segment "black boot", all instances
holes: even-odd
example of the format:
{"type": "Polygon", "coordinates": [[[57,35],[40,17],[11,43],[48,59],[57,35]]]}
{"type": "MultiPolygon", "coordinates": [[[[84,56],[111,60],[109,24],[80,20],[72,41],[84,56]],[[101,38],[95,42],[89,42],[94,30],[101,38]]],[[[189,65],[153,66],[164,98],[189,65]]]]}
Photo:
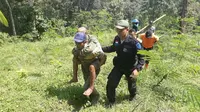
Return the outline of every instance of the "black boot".
{"type": "Polygon", "coordinates": [[[134,101],[136,98],[136,94],[132,95],[129,96],[129,101],[134,101]]]}

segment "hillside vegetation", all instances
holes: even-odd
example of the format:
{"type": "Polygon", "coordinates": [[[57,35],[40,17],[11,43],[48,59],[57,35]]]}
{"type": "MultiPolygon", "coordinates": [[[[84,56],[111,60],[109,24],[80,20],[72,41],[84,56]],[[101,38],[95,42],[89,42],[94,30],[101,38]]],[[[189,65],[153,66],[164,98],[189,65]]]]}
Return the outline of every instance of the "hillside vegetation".
{"type": "MultiPolygon", "coordinates": [[[[195,112],[200,111],[200,41],[200,35],[184,35],[160,34],[160,42],[156,44],[155,49],[148,53],[144,51],[140,52],[144,54],[148,54],[151,58],[150,64],[148,70],[142,70],[138,78],[138,93],[135,101],[129,102],[127,98],[128,93],[126,80],[123,77],[117,89],[117,105],[110,109],[105,108],[106,98],[106,89],[105,91],[107,77],[113,66],[112,63],[112,59],[115,53],[108,54],[108,59],[105,65],[102,66],[101,71],[98,77],[95,85],[99,91],[101,96],[97,105],[93,106],[89,106],[89,103],[86,98],[82,95],[83,91],[82,87],[83,83],[82,73],[79,69],[79,82],[77,83],[69,84],[68,82],[72,77],[72,56],[71,51],[74,45],[73,41],[73,37],[63,38],[50,38],[35,42],[27,42],[21,41],[13,43],[5,43],[1,45],[0,50],[1,55],[0,58],[0,104],[0,111],[5,112],[66,112],[71,111],[92,112],[100,112],[104,111],[115,112],[129,112],[133,111],[140,112],[179,112],[195,112]]],[[[100,33],[98,39],[102,45],[107,45],[111,44],[115,33],[100,33]]]]}
{"type": "Polygon", "coordinates": [[[200,112],[200,16],[200,0],[0,0],[0,112],[69,112],[73,111],[90,112],[130,112],[134,111],[139,112],[200,112]],[[126,80],[122,78],[117,89],[117,104],[111,109],[105,107],[106,101],[106,87],[107,77],[113,66],[112,60],[116,53],[107,54],[108,58],[105,65],[102,66],[101,71],[95,84],[101,95],[98,104],[91,106],[87,98],[82,95],[83,91],[82,87],[84,82],[80,68],[79,69],[79,83],[68,84],[72,77],[72,55],[71,51],[74,45],[73,37],[76,32],[78,27],[82,26],[86,27],[89,33],[97,36],[102,46],[111,44],[113,39],[116,34],[113,30],[117,21],[123,19],[128,20],[130,29],[133,27],[132,20],[139,19],[139,30],[148,25],[156,26],[156,35],[160,36],[160,40],[151,52],[141,51],[138,53],[149,55],[151,59],[148,69],[141,71],[137,80],[138,90],[136,100],[131,102],[127,101],[128,93],[126,80]],[[161,19],[157,18],[164,17],[161,19]]]}

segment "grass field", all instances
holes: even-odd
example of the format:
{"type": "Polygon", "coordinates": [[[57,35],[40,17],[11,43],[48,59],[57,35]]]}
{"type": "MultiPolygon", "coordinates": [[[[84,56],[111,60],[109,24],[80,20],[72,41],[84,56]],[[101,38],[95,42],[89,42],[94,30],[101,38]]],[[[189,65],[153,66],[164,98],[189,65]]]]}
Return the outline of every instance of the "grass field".
{"type": "MultiPolygon", "coordinates": [[[[112,108],[105,108],[106,100],[106,92],[105,88],[108,75],[112,68],[112,59],[115,53],[108,54],[108,58],[106,64],[102,66],[101,71],[97,79],[95,84],[101,96],[97,105],[92,106],[88,106],[87,98],[82,95],[83,91],[82,85],[84,84],[81,71],[79,69],[79,82],[77,83],[69,84],[68,82],[72,77],[72,56],[71,51],[74,45],[72,38],[68,38],[52,39],[33,43],[27,42],[12,43],[1,46],[0,49],[1,56],[0,57],[0,111],[5,112],[69,112],[73,111],[90,112],[133,112],[131,111],[140,112],[196,112],[200,111],[200,80],[199,75],[200,65],[199,60],[191,63],[193,55],[185,54],[186,59],[188,55],[190,58],[186,60],[175,60],[179,55],[171,54],[170,48],[163,48],[163,54],[159,54],[160,57],[166,59],[155,63],[150,63],[149,69],[141,71],[137,84],[138,84],[138,93],[135,101],[130,102],[127,97],[128,93],[126,81],[122,78],[117,90],[117,104],[112,108]],[[158,83],[166,73],[169,76],[158,84],[158,83]],[[169,54],[175,56],[171,58],[168,57],[169,54]],[[169,52],[165,51],[169,50],[169,52]]],[[[107,38],[105,39],[98,39],[105,45],[109,44],[112,39],[107,38]]]]}

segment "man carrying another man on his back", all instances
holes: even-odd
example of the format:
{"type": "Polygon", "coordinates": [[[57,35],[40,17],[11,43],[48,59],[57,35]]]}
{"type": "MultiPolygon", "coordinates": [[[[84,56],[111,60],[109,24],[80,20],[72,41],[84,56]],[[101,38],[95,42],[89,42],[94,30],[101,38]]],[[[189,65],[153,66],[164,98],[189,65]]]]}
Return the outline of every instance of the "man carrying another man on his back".
{"type": "Polygon", "coordinates": [[[100,67],[104,64],[106,60],[106,56],[102,50],[100,44],[96,38],[95,36],[89,35],[86,34],[86,28],[82,27],[80,27],[74,38],[74,39],[76,46],[73,48],[72,53],[74,55],[73,58],[73,77],[70,82],[78,82],[77,71],[78,73],[78,65],[81,64],[82,74],[83,72],[83,77],[85,82],[84,86],[84,90],[83,95],[87,96],[88,97],[92,95],[97,96],[99,96],[99,94],[95,88],[94,86],[95,84],[95,80],[100,71],[100,67]]]}

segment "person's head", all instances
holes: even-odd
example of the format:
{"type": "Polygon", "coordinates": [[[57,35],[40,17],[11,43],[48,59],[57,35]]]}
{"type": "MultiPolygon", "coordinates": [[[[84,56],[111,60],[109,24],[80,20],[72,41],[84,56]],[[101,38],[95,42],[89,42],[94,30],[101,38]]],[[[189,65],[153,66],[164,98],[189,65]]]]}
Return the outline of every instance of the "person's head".
{"type": "Polygon", "coordinates": [[[129,33],[135,33],[138,32],[134,29],[131,29],[130,28],[129,33]]]}
{"type": "Polygon", "coordinates": [[[117,32],[120,37],[126,37],[129,31],[129,24],[127,20],[119,20],[116,25],[115,24],[116,30],[117,32]]]}
{"type": "Polygon", "coordinates": [[[155,26],[153,26],[149,29],[154,33],[156,29],[155,26]]]}
{"type": "Polygon", "coordinates": [[[134,29],[130,29],[129,32],[130,35],[134,37],[136,37],[136,32],[138,32],[134,29]]]}
{"type": "Polygon", "coordinates": [[[138,27],[139,25],[139,20],[138,19],[134,19],[130,22],[132,22],[132,25],[138,27]]]}
{"type": "Polygon", "coordinates": [[[85,43],[87,42],[86,35],[84,32],[77,32],[74,37],[74,40],[76,45],[78,49],[80,49],[84,48],[85,43]]]}
{"type": "Polygon", "coordinates": [[[153,33],[151,30],[147,30],[145,34],[146,38],[151,38],[153,33]]]}
{"type": "Polygon", "coordinates": [[[86,33],[87,31],[88,30],[84,27],[79,27],[77,31],[77,32],[81,32],[86,33]]]}

